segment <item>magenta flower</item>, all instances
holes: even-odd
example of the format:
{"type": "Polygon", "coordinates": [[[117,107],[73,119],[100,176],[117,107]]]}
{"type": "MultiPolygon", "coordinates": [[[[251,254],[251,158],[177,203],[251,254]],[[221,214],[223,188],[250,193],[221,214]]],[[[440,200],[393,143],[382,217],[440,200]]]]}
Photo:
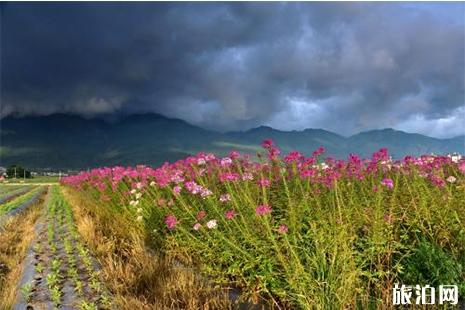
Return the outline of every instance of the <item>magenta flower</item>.
{"type": "Polygon", "coordinates": [[[393,180],[388,178],[384,178],[381,182],[381,184],[391,189],[395,186],[394,185],[393,180]]]}
{"type": "Polygon", "coordinates": [[[320,147],[312,153],[312,157],[317,157],[319,156],[325,152],[325,148],[324,147],[320,147]]]}
{"type": "Polygon", "coordinates": [[[278,232],[282,234],[284,234],[288,232],[288,227],[286,225],[282,224],[281,224],[278,229],[278,232]]]}
{"type": "Polygon", "coordinates": [[[435,175],[432,175],[429,177],[431,181],[435,186],[439,187],[443,187],[445,186],[445,182],[442,178],[435,175]]]}
{"type": "Polygon", "coordinates": [[[232,209],[231,209],[225,212],[225,218],[229,220],[233,219],[234,216],[236,216],[236,214],[234,210],[232,209]]]}
{"type": "Polygon", "coordinates": [[[279,149],[275,147],[272,147],[268,149],[268,157],[270,160],[274,160],[280,155],[280,151],[279,149]]]}
{"type": "Polygon", "coordinates": [[[266,149],[267,149],[273,146],[274,144],[272,140],[271,139],[267,139],[262,142],[262,147],[266,149]]]}
{"type": "Polygon", "coordinates": [[[303,156],[300,152],[296,151],[291,151],[289,154],[284,157],[284,161],[288,163],[291,162],[300,160],[303,156]]]}
{"type": "Polygon", "coordinates": [[[259,205],[255,210],[257,215],[261,216],[264,215],[268,214],[272,212],[272,208],[270,206],[266,205],[259,205]]]}
{"type": "Polygon", "coordinates": [[[175,216],[171,214],[165,217],[165,222],[169,230],[171,230],[176,226],[177,222],[177,220],[175,216]]]}

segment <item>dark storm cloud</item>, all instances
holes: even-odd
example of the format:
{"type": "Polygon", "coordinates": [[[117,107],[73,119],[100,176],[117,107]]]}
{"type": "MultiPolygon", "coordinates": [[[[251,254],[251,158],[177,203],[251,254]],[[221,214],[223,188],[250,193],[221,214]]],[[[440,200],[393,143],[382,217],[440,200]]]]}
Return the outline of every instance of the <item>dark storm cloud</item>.
{"type": "Polygon", "coordinates": [[[204,126],[223,130],[242,129],[264,124],[284,129],[300,129],[308,127],[320,127],[346,134],[374,128],[391,127],[439,136],[451,136],[465,132],[464,83],[465,10],[463,4],[295,3],[184,3],[4,4],[2,8],[1,34],[2,114],[67,112],[88,115],[152,111],[179,118],[204,126]]]}

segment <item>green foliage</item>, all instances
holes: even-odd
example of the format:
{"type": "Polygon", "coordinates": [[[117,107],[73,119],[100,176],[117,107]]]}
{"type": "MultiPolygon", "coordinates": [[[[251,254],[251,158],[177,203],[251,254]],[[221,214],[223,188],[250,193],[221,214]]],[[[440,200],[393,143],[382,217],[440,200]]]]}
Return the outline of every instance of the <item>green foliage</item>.
{"type": "Polygon", "coordinates": [[[460,289],[459,296],[465,294],[465,289],[464,268],[453,255],[433,242],[429,241],[425,239],[421,239],[416,246],[413,251],[403,263],[404,269],[400,276],[402,283],[417,284],[425,285],[428,284],[432,286],[437,287],[442,284],[450,284],[459,285],[460,289]]]}
{"type": "Polygon", "coordinates": [[[23,167],[19,165],[13,165],[9,167],[8,167],[6,172],[9,179],[10,178],[26,178],[28,179],[32,177],[31,174],[31,172],[27,170],[23,167]]]}
{"type": "Polygon", "coordinates": [[[27,283],[20,287],[20,290],[23,298],[27,303],[31,301],[32,295],[32,287],[31,283],[27,283]]]}

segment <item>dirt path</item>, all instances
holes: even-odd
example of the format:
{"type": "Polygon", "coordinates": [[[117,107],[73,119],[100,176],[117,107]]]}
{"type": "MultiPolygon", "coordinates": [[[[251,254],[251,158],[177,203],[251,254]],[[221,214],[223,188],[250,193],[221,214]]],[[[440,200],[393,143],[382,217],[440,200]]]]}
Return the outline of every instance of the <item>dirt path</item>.
{"type": "Polygon", "coordinates": [[[20,291],[15,309],[106,309],[111,307],[109,296],[101,282],[98,270],[98,265],[82,242],[75,226],[72,210],[61,194],[58,186],[52,186],[44,205],[45,210],[43,215],[36,225],[36,238],[32,243],[24,263],[24,271],[19,285],[20,291]]]}

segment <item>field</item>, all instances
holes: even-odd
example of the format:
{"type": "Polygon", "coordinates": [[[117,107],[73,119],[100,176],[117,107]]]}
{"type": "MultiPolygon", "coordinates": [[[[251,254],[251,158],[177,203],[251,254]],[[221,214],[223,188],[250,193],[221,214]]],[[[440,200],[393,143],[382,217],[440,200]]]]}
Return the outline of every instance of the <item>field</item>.
{"type": "Polygon", "coordinates": [[[345,161],[325,157],[323,148],[318,149],[308,158],[295,151],[283,156],[271,140],[263,141],[263,150],[256,159],[233,151],[226,158],[204,153],[156,168],[144,166],[95,169],[62,179],[61,184],[0,186],[0,307],[8,309],[17,304],[20,310],[30,305],[38,309],[49,307],[83,309],[382,309],[392,307],[394,285],[457,285],[461,304],[465,295],[465,160],[457,156],[452,157],[427,155],[416,158],[408,156],[401,160],[391,160],[386,149],[381,149],[365,160],[351,154],[345,161]]]}
{"type": "Polygon", "coordinates": [[[37,176],[32,178],[26,179],[21,178],[13,179],[7,179],[5,183],[7,185],[14,186],[12,185],[23,184],[47,184],[58,183],[59,181],[59,177],[55,176],[37,176]]]}

